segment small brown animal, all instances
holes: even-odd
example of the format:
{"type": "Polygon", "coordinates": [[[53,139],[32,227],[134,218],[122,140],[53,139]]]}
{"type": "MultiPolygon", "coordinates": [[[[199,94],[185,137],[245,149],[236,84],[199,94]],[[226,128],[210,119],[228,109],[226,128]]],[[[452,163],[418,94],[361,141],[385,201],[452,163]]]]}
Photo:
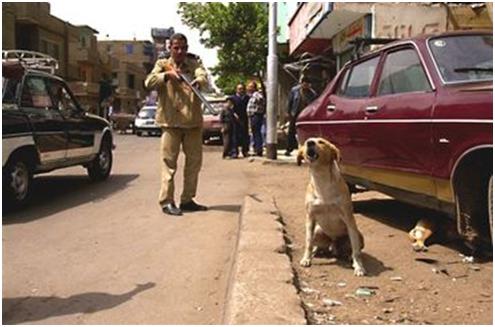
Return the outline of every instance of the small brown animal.
{"type": "Polygon", "coordinates": [[[306,238],[304,255],[300,262],[300,266],[307,267],[311,265],[311,261],[317,246],[332,244],[338,248],[344,238],[351,245],[354,276],[364,276],[366,272],[362,262],[361,254],[364,244],[362,235],[358,229],[353,213],[351,196],[347,185],[340,172],[339,164],[340,158],[340,151],[333,144],[322,138],[309,138],[298,151],[297,162],[299,166],[303,160],[309,163],[310,173],[310,180],[307,188],[305,201],[306,209],[306,238]]]}
{"type": "Polygon", "coordinates": [[[436,228],[435,224],[429,220],[422,219],[417,222],[415,227],[409,232],[409,237],[412,243],[413,242],[412,246],[414,251],[427,251],[428,249],[425,244],[425,241],[432,235],[436,228]]]}

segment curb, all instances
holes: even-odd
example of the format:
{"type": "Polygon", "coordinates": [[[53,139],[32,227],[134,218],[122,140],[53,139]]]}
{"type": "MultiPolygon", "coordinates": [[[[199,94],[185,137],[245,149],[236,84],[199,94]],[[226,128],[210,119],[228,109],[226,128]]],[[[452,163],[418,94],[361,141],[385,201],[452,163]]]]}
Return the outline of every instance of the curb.
{"type": "Polygon", "coordinates": [[[275,207],[272,199],[253,194],[245,197],[241,212],[237,247],[230,279],[231,280],[224,318],[224,324],[267,324],[302,325],[307,323],[301,301],[293,282],[295,279],[289,258],[286,253],[286,246],[283,236],[283,226],[280,221],[278,211],[275,207]]]}

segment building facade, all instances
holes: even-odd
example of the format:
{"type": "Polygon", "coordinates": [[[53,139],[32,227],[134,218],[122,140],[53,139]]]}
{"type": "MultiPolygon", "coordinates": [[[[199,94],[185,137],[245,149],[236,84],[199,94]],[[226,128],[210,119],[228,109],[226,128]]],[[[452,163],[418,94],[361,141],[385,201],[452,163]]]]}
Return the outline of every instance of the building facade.
{"type": "Polygon", "coordinates": [[[79,33],[77,27],[50,14],[50,4],[42,2],[31,3],[25,2],[12,2],[8,3],[2,2],[2,35],[3,33],[2,46],[3,50],[17,49],[35,51],[47,54],[58,60],[59,64],[58,74],[66,80],[75,80],[79,79],[77,66],[70,64],[70,54],[69,45],[72,43],[77,43],[79,33]]]}
{"type": "Polygon", "coordinates": [[[313,79],[324,86],[346,62],[352,58],[354,49],[353,42],[357,38],[390,39],[399,39],[411,37],[421,34],[431,34],[454,30],[467,29],[488,29],[492,31],[491,4],[479,3],[382,3],[375,2],[361,3],[337,2],[316,2],[312,3],[300,3],[289,22],[290,35],[289,44],[290,56],[296,61],[301,58],[315,57],[322,56],[333,61],[333,65],[327,70],[319,70],[319,75],[310,73],[311,65],[308,65],[306,74],[314,75],[313,79]]]}

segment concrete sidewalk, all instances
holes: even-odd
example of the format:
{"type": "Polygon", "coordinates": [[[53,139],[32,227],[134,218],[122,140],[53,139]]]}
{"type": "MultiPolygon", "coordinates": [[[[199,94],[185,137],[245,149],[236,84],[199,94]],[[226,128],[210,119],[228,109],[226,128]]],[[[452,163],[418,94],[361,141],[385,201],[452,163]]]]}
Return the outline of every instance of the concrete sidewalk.
{"type": "Polygon", "coordinates": [[[224,319],[224,324],[294,324],[301,325],[307,323],[301,301],[293,282],[294,276],[289,257],[287,256],[283,228],[278,211],[272,199],[254,193],[245,197],[241,213],[236,253],[224,319]]]}

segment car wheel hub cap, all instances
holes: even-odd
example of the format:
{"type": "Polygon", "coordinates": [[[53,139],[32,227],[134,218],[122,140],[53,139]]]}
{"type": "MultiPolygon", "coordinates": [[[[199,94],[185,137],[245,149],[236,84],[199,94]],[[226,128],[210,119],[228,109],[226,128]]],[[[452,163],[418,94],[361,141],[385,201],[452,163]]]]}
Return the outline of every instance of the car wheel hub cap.
{"type": "Polygon", "coordinates": [[[11,185],[15,195],[16,199],[23,199],[27,193],[29,180],[29,175],[27,171],[22,167],[16,166],[11,175],[12,176],[12,180],[11,185]]]}
{"type": "Polygon", "coordinates": [[[99,158],[99,164],[102,170],[102,171],[106,171],[108,169],[109,165],[109,155],[107,151],[104,151],[100,153],[99,158]]]}

